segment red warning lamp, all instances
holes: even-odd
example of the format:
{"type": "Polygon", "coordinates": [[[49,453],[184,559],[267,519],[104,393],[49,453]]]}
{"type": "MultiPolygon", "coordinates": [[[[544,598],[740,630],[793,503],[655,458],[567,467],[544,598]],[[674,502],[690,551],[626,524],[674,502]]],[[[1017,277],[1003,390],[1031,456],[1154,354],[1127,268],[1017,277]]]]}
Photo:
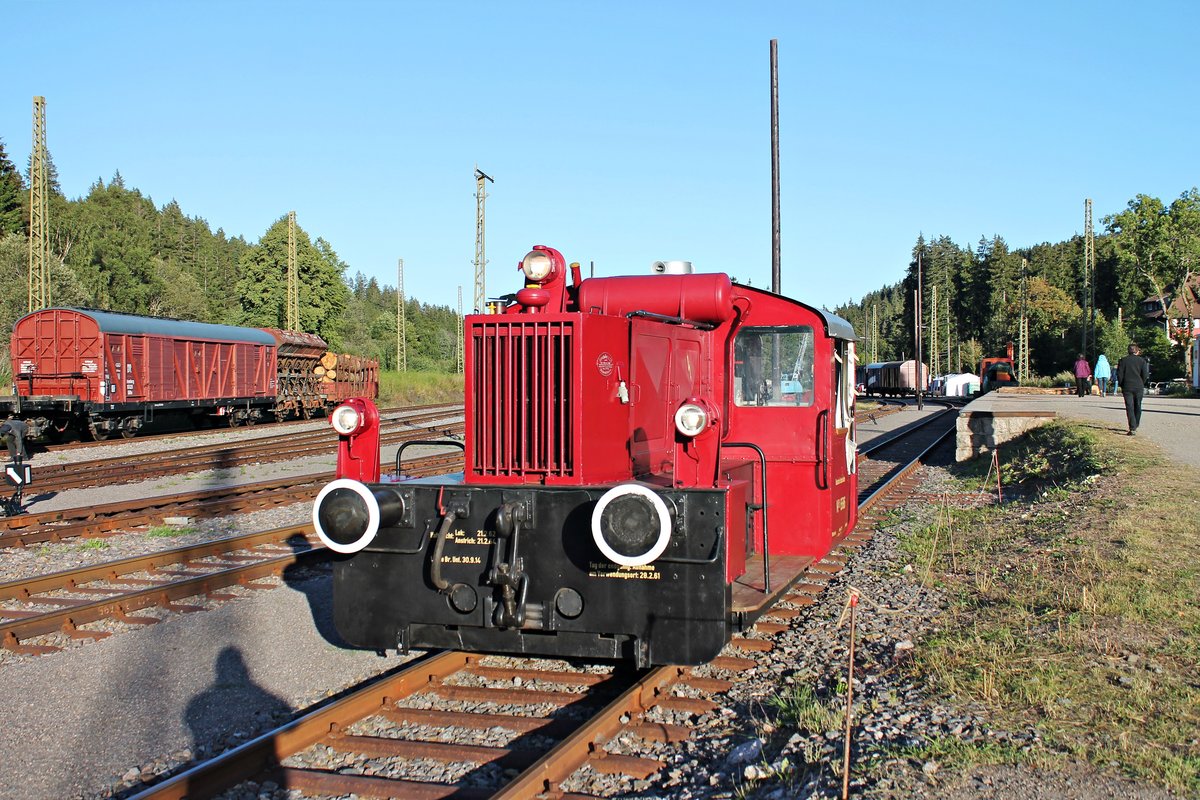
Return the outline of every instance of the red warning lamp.
{"type": "Polygon", "coordinates": [[[364,398],[351,398],[337,406],[330,416],[330,423],[340,438],[338,451],[337,478],[348,478],[365,483],[377,483],[380,477],[380,438],[378,409],[371,400],[364,398]]]}

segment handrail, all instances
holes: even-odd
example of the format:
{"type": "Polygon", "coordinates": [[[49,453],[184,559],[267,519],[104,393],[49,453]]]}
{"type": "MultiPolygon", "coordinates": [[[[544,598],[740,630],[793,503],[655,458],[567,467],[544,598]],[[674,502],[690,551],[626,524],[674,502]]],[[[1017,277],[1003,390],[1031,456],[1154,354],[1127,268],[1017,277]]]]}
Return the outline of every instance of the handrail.
{"type": "Polygon", "coordinates": [[[762,476],[762,504],[748,504],[749,509],[762,511],[763,519],[763,553],[764,593],[770,594],[769,549],[769,534],[767,500],[767,461],[765,453],[757,444],[746,442],[722,442],[719,447],[740,447],[752,449],[758,454],[760,460],[762,476]]]}
{"type": "Polygon", "coordinates": [[[690,320],[682,317],[665,315],[642,310],[636,310],[625,314],[628,319],[638,318],[642,318],[667,324],[684,325],[688,325],[703,331],[710,331],[715,329],[716,325],[709,323],[690,320]]]}
{"type": "Polygon", "coordinates": [[[817,441],[816,456],[819,467],[819,473],[818,488],[824,490],[829,488],[829,409],[824,409],[817,415],[817,441]]]}
{"type": "Polygon", "coordinates": [[[406,441],[400,445],[396,453],[395,468],[398,474],[402,472],[401,467],[402,456],[405,449],[411,446],[436,446],[451,445],[456,446],[465,452],[465,444],[460,441],[452,439],[446,439],[444,440],[414,440],[406,441]]]}

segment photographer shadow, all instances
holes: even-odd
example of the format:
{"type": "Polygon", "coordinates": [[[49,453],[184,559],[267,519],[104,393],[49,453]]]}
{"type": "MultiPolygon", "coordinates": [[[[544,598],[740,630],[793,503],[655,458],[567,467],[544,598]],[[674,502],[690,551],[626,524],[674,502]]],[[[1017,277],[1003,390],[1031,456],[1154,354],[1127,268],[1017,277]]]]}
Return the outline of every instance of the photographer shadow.
{"type": "Polygon", "coordinates": [[[303,595],[307,602],[313,624],[318,633],[327,643],[342,649],[354,649],[338,633],[334,624],[332,598],[332,564],[327,561],[319,563],[314,560],[307,559],[300,555],[317,549],[302,535],[297,533],[287,538],[286,543],[298,556],[297,561],[283,570],[282,577],[287,586],[303,595]]]}
{"type": "Polygon", "coordinates": [[[256,683],[251,676],[240,649],[229,645],[221,650],[215,662],[213,683],[188,703],[185,712],[185,720],[192,737],[194,754],[198,757],[214,755],[241,744],[259,734],[274,727],[291,716],[293,710],[287,702],[256,683]]]}

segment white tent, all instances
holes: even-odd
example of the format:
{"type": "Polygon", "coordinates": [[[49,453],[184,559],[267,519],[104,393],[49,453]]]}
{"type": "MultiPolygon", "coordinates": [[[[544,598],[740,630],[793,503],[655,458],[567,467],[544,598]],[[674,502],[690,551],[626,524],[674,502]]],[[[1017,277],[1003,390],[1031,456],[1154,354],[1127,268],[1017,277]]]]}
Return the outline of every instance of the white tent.
{"type": "Polygon", "coordinates": [[[980,391],[980,380],[978,376],[970,373],[957,373],[944,376],[945,386],[945,396],[965,397],[980,391]]]}

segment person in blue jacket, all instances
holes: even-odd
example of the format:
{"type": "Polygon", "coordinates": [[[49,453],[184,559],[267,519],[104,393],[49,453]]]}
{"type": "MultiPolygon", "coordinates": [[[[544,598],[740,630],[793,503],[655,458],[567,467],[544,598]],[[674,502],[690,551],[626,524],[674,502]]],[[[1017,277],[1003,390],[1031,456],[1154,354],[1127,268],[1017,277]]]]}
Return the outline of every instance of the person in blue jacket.
{"type": "Polygon", "coordinates": [[[1100,354],[1097,360],[1093,373],[1094,378],[1098,384],[1101,396],[1107,395],[1108,384],[1111,378],[1112,370],[1110,363],[1105,354],[1100,354]]]}

